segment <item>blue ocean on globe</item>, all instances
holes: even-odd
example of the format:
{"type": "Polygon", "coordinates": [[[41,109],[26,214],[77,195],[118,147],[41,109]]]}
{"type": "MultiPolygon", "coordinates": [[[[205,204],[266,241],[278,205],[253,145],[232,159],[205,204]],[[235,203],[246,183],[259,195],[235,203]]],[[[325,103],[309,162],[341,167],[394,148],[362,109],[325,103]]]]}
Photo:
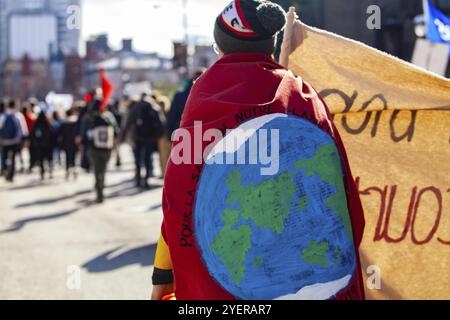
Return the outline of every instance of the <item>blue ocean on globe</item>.
{"type": "MultiPolygon", "coordinates": [[[[333,139],[325,132],[306,120],[293,116],[274,114],[245,123],[242,128],[252,129],[250,136],[266,131],[279,130],[279,170],[274,176],[261,175],[262,164],[219,164],[209,161],[204,167],[197,190],[194,214],[196,240],[209,273],[223,288],[237,298],[249,300],[286,299],[329,299],[347,286],[353,276],[356,266],[354,245],[339,153],[333,139]]],[[[230,152],[236,153],[245,151],[249,159],[250,138],[238,148],[230,152]]],[[[223,158],[225,151],[220,148],[212,152],[210,160],[223,158]]],[[[275,150],[269,135],[267,146],[269,153],[275,150]]],[[[261,136],[254,140],[261,146],[261,136]]]]}

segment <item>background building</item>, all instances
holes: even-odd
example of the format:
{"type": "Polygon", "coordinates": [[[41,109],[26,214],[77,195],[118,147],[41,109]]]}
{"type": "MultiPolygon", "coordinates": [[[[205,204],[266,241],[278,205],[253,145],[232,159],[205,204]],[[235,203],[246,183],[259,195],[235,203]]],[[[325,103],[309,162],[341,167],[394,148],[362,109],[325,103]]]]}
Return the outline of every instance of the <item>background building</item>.
{"type": "Polygon", "coordinates": [[[92,36],[86,43],[86,60],[91,61],[99,61],[108,58],[113,52],[109,45],[109,40],[107,34],[99,34],[101,35],[92,36]]]}
{"type": "Polygon", "coordinates": [[[35,96],[39,98],[44,98],[49,89],[80,94],[80,87],[82,82],[83,68],[82,60],[79,56],[80,24],[68,25],[69,17],[78,12],[70,9],[80,8],[80,0],[0,0],[0,59],[1,73],[0,94],[17,97],[35,96]]]}
{"type": "Polygon", "coordinates": [[[34,60],[26,55],[20,60],[7,59],[4,63],[4,67],[2,79],[3,93],[5,96],[23,99],[27,99],[30,97],[36,97],[43,99],[52,88],[52,82],[49,81],[48,64],[44,59],[34,60]]]}
{"type": "Polygon", "coordinates": [[[100,85],[99,70],[103,69],[110,80],[114,85],[115,89],[114,95],[119,98],[125,91],[126,85],[148,83],[151,88],[162,88],[166,86],[177,86],[180,80],[180,73],[175,69],[172,59],[162,57],[155,53],[144,53],[134,51],[131,38],[122,40],[122,49],[115,51],[110,48],[107,35],[100,35],[87,42],[87,54],[84,66],[84,87],[86,90],[96,87],[100,85]]]}
{"type": "Polygon", "coordinates": [[[26,52],[31,57],[48,59],[50,55],[48,51],[44,54],[44,47],[51,42],[54,48],[60,49],[64,53],[70,54],[79,53],[80,29],[67,27],[67,22],[69,17],[73,12],[67,11],[70,6],[80,6],[80,0],[0,0],[0,62],[4,61],[8,58],[16,58],[21,53],[26,52]]]}
{"type": "Polygon", "coordinates": [[[42,11],[26,12],[12,13],[9,18],[8,39],[8,58],[15,59],[21,59],[24,55],[28,55],[31,59],[44,59],[48,60],[50,56],[50,48],[57,45],[58,41],[58,32],[57,19],[55,15],[42,11]]]}

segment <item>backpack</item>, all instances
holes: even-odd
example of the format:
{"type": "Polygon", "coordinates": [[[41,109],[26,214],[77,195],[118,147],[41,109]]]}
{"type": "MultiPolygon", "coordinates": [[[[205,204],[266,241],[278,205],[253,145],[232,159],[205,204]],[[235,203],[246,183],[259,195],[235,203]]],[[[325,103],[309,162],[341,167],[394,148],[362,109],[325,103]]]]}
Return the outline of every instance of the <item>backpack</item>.
{"type": "Polygon", "coordinates": [[[138,116],[135,122],[135,139],[140,142],[153,142],[157,140],[163,133],[163,125],[159,117],[158,112],[154,110],[150,103],[146,102],[140,105],[140,109],[138,112],[138,116]]]}
{"type": "Polygon", "coordinates": [[[106,119],[100,115],[96,115],[93,120],[93,123],[90,135],[92,140],[93,147],[97,149],[104,150],[112,150],[114,146],[114,136],[115,134],[113,126],[106,119]]]}
{"type": "Polygon", "coordinates": [[[14,114],[8,114],[10,115],[6,115],[1,137],[3,141],[14,140],[18,137],[20,128],[19,127],[17,119],[16,119],[14,114]]]}

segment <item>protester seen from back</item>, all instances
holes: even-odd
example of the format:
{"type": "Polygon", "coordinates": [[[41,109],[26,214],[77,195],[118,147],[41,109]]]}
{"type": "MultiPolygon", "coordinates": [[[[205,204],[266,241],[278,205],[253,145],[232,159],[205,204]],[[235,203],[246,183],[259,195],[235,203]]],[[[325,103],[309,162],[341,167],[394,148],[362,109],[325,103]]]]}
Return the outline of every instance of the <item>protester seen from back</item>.
{"type": "MultiPolygon", "coordinates": [[[[122,122],[122,116],[120,108],[120,100],[116,100],[115,102],[109,105],[108,104],[108,109],[114,116],[117,124],[120,126],[122,122]]],[[[120,137],[117,138],[119,139],[116,139],[113,151],[114,154],[116,159],[115,164],[117,168],[120,168],[122,164],[121,156],[120,151],[120,143],[121,145],[120,137]]]]}
{"type": "Polygon", "coordinates": [[[8,182],[13,182],[15,173],[15,161],[16,155],[19,150],[22,143],[28,138],[29,134],[25,119],[22,113],[17,110],[16,102],[12,100],[7,104],[5,111],[0,117],[0,133],[2,149],[2,168],[1,170],[8,182]]]}
{"type": "Polygon", "coordinates": [[[51,180],[53,177],[53,152],[55,148],[56,144],[56,133],[55,129],[50,122],[43,110],[39,114],[32,131],[30,135],[30,148],[36,165],[38,165],[40,169],[41,180],[44,180],[47,171],[51,180]]]}
{"type": "Polygon", "coordinates": [[[77,126],[77,142],[81,148],[81,161],[80,165],[86,172],[90,172],[90,164],[88,154],[88,150],[87,139],[83,137],[81,132],[82,122],[87,114],[90,118],[94,112],[94,108],[97,100],[101,99],[102,94],[100,88],[96,88],[88,93],[85,97],[85,102],[86,102],[84,106],[80,108],[78,121],[77,126]]]}
{"type": "MultiPolygon", "coordinates": [[[[59,132],[62,122],[62,120],[60,114],[56,109],[55,111],[53,111],[50,118],[50,122],[53,128],[56,138],[59,134],[59,132]]],[[[53,158],[55,162],[59,165],[61,165],[61,157],[60,146],[56,143],[55,143],[53,151],[53,158]]]]}
{"type": "Polygon", "coordinates": [[[70,108],[66,113],[66,118],[61,124],[58,134],[58,144],[63,152],[65,153],[65,160],[66,180],[68,180],[72,175],[75,180],[78,176],[76,165],[76,160],[79,147],[76,142],[77,132],[77,125],[78,119],[77,110],[74,108],[70,108]]]}
{"type": "Polygon", "coordinates": [[[158,149],[158,141],[165,133],[165,115],[160,106],[153,100],[149,94],[144,93],[139,101],[130,109],[125,127],[122,133],[122,140],[124,140],[128,132],[132,130],[132,135],[133,151],[135,159],[135,183],[137,187],[149,188],[148,179],[153,177],[153,167],[152,156],[158,149]],[[142,165],[144,165],[147,174],[142,179],[142,165]]]}
{"type": "Polygon", "coordinates": [[[115,140],[120,131],[113,114],[102,107],[102,102],[97,99],[92,102],[92,110],[86,113],[81,120],[81,134],[84,144],[87,148],[87,154],[90,165],[93,169],[95,178],[96,202],[99,203],[104,203],[104,197],[105,177],[108,163],[110,159],[115,140]]]}
{"type": "MultiPolygon", "coordinates": [[[[179,152],[173,152],[166,171],[163,194],[164,222],[154,265],[153,298],[159,300],[175,291],[177,300],[233,300],[310,299],[353,300],[364,299],[364,286],[358,250],[364,231],[364,216],[358,190],[352,175],[343,144],[326,105],[313,87],[275,62],[273,57],[277,36],[283,29],[286,22],[286,13],[279,5],[263,0],[234,0],[218,15],[214,28],[214,36],[221,59],[194,83],[179,128],[195,137],[196,122],[206,123],[220,139],[222,131],[233,130],[209,153],[211,161],[208,165],[203,158],[201,169],[195,161],[195,149],[187,161],[179,162],[179,152]],[[273,153],[279,166],[272,174],[263,174],[263,160],[256,166],[251,159],[258,152],[273,153]],[[323,200],[330,197],[321,179],[329,182],[340,190],[325,207],[323,200]],[[270,143],[261,143],[265,131],[275,135],[270,143]],[[234,134],[245,139],[238,153],[234,134]],[[257,148],[246,148],[254,136],[257,148]],[[248,144],[243,135],[250,133],[248,144]],[[322,177],[313,182],[308,179],[313,177],[322,177]],[[240,158],[243,149],[245,157],[240,158]]],[[[184,141],[173,141],[174,150],[185,152],[184,141]]],[[[205,145],[201,151],[207,152],[205,145]]]]}
{"type": "MultiPolygon", "coordinates": [[[[37,119],[36,115],[33,111],[34,108],[37,103],[34,99],[29,99],[29,101],[24,104],[22,108],[22,113],[24,116],[27,126],[28,131],[31,132],[35,123],[37,119]]],[[[28,171],[31,172],[33,165],[34,161],[34,157],[31,148],[27,148],[29,157],[29,164],[28,171]]]]}
{"type": "Polygon", "coordinates": [[[187,101],[193,85],[196,79],[200,77],[204,73],[205,69],[199,69],[195,74],[193,78],[188,81],[184,89],[176,93],[174,97],[169,111],[167,115],[167,133],[170,141],[173,133],[173,132],[179,128],[182,117],[185,107],[187,101]]]}
{"type": "Polygon", "coordinates": [[[33,109],[35,105],[33,101],[33,100],[30,99],[28,102],[25,102],[22,108],[22,112],[24,116],[29,132],[31,132],[32,129],[37,119],[37,117],[35,113],[34,114],[33,109]]]}

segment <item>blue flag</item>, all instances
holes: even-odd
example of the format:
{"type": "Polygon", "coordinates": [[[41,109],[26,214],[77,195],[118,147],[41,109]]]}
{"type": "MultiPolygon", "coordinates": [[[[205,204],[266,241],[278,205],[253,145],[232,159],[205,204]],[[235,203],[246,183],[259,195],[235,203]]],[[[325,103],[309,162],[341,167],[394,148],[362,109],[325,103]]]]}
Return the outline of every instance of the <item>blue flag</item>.
{"type": "Polygon", "coordinates": [[[446,43],[450,45],[450,18],[448,17],[431,3],[429,0],[428,0],[425,8],[425,12],[428,16],[427,17],[428,24],[427,37],[429,41],[433,42],[446,43]]]}

